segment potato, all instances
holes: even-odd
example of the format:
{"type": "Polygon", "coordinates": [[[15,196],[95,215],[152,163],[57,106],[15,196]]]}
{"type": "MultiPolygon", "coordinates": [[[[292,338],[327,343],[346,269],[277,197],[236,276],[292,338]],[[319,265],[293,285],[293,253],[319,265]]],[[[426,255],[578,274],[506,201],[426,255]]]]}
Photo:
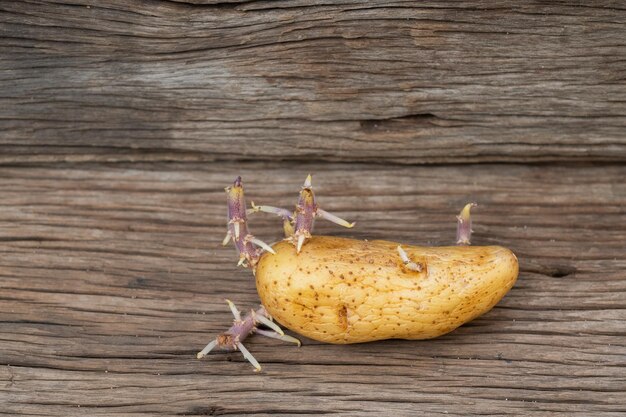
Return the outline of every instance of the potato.
{"type": "Polygon", "coordinates": [[[243,316],[232,301],[227,301],[234,318],[233,325],[210,342],[196,356],[203,358],[214,349],[229,351],[239,350],[258,372],[261,368],[260,364],[242,343],[251,333],[300,345],[299,340],[287,334],[273,321],[272,317],[292,331],[319,341],[338,344],[358,343],[386,339],[425,339],[440,336],[490,310],[515,283],[518,273],[517,257],[509,250],[500,246],[471,247],[472,222],[470,210],[476,203],[467,203],[457,217],[456,247],[438,247],[400,246],[396,243],[385,241],[367,241],[325,236],[312,236],[315,218],[321,218],[347,228],[356,225],[322,209],[316,202],[309,174],[301,188],[298,202],[293,211],[278,207],[252,204],[252,208],[247,211],[241,177],[237,177],[232,186],[226,188],[228,209],[227,233],[223,241],[223,246],[232,240],[239,256],[238,265],[251,268],[255,275],[257,290],[263,305],[243,316]],[[249,213],[264,212],[280,216],[283,220],[284,240],[271,246],[249,233],[247,217],[249,213]]]}
{"type": "Polygon", "coordinates": [[[309,238],[299,254],[292,243],[282,241],[273,245],[274,254],[264,253],[259,260],[255,274],[258,293],[265,308],[278,322],[295,332],[318,341],[339,344],[358,343],[392,338],[403,339],[428,339],[447,333],[490,310],[513,286],[518,276],[518,262],[514,254],[506,248],[497,246],[474,247],[470,246],[438,247],[403,246],[410,259],[424,266],[420,272],[409,270],[398,254],[397,243],[385,241],[366,241],[326,236],[316,236],[309,238]]]}

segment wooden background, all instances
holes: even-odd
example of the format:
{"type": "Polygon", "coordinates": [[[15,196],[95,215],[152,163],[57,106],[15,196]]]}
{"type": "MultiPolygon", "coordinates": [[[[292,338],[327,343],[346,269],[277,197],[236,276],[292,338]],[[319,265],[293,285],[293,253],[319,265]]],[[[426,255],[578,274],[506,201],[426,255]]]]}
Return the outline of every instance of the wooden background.
{"type": "MultiPolygon", "coordinates": [[[[623,416],[626,410],[626,8],[618,1],[566,2],[226,1],[0,1],[0,416],[346,415],[520,415],[623,416]],[[312,173],[321,206],[357,223],[350,231],[319,222],[317,233],[436,245],[454,242],[455,215],[466,201],[477,201],[475,243],[508,245],[520,258],[521,273],[517,285],[493,311],[446,336],[431,341],[390,341],[348,346],[327,345],[305,339],[301,349],[268,339],[252,338],[247,345],[265,369],[257,375],[239,353],[215,354],[199,362],[194,354],[232,320],[223,299],[228,296],[244,309],[259,303],[250,271],[236,268],[235,249],[219,246],[225,231],[225,186],[242,174],[250,201],[289,207],[307,173],[312,173]]],[[[259,215],[252,220],[253,233],[269,241],[280,239],[281,227],[276,218],[259,215]]]]}

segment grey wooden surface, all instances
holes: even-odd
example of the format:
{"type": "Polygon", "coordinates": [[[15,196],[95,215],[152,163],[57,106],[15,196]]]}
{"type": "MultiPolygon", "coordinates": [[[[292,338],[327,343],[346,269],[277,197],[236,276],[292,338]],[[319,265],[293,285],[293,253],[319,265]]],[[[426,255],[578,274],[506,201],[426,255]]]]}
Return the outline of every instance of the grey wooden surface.
{"type": "Polygon", "coordinates": [[[626,11],[620,1],[574,2],[372,2],[248,1],[240,3],[196,4],[168,1],[4,1],[0,2],[0,69],[1,162],[183,160],[263,160],[286,159],[409,163],[573,161],[623,161],[626,157],[626,64],[626,11]]]}
{"type": "MultiPolygon", "coordinates": [[[[2,168],[0,174],[3,197],[2,210],[0,335],[2,413],[9,415],[271,415],[275,414],[400,415],[522,415],[528,413],[576,415],[620,415],[626,408],[626,348],[624,338],[626,287],[624,249],[626,188],[623,183],[625,166],[556,167],[492,165],[449,167],[384,167],[365,165],[230,164],[232,163],[120,166],[87,165],[2,168]],[[450,244],[454,239],[454,214],[463,202],[476,199],[482,206],[475,211],[475,244],[505,244],[518,255],[522,271],[517,285],[493,311],[448,335],[430,341],[391,341],[334,347],[305,339],[301,349],[272,340],[252,338],[247,346],[265,367],[260,375],[238,354],[215,354],[200,362],[193,355],[232,320],[223,298],[234,299],[242,309],[254,307],[258,301],[251,272],[237,268],[234,249],[220,246],[225,228],[223,187],[237,174],[243,174],[250,199],[289,206],[306,171],[314,172],[321,205],[359,223],[349,232],[320,222],[319,233],[420,244],[450,244]]],[[[254,233],[269,241],[281,238],[281,226],[274,217],[257,217],[252,224],[254,233]]]]}
{"type": "MultiPolygon", "coordinates": [[[[0,1],[0,413],[7,416],[270,415],[515,415],[620,416],[626,414],[626,133],[626,12],[620,2],[523,2],[514,4],[478,2],[333,2],[23,1],[0,1]],[[239,353],[216,354],[197,361],[194,354],[232,320],[223,298],[232,298],[242,309],[256,306],[258,298],[250,272],[237,267],[235,250],[220,245],[225,229],[225,186],[242,174],[249,200],[290,207],[306,174],[311,172],[321,206],[357,223],[350,231],[319,222],[316,233],[444,246],[455,239],[455,214],[468,200],[480,203],[474,214],[475,244],[499,244],[511,248],[520,258],[519,282],[491,312],[441,338],[425,341],[388,341],[342,347],[306,340],[300,349],[271,340],[251,337],[248,347],[265,368],[257,375],[239,353]]],[[[269,242],[281,238],[281,224],[276,218],[258,215],[252,220],[252,232],[269,242]]]]}

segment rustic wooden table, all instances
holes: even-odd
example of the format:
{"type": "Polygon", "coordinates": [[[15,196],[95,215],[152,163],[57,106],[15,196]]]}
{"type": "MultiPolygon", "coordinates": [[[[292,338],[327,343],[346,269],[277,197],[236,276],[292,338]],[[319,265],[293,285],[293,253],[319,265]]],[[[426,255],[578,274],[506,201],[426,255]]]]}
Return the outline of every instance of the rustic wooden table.
{"type": "MultiPolygon", "coordinates": [[[[0,416],[273,415],[411,416],[418,415],[518,415],[625,416],[626,406],[626,12],[619,2],[597,1],[584,4],[521,2],[434,2],[188,1],[1,1],[0,8],[0,416]],[[256,336],[247,345],[265,369],[257,375],[239,353],[215,354],[198,361],[194,354],[231,322],[226,297],[249,309],[259,302],[250,272],[237,267],[235,249],[220,247],[225,230],[225,187],[239,174],[245,179],[248,201],[293,206],[298,188],[309,171],[323,207],[357,223],[350,231],[319,222],[317,233],[435,245],[454,243],[455,215],[466,201],[477,201],[474,244],[505,244],[519,256],[521,271],[517,285],[491,312],[443,337],[426,341],[387,341],[342,347],[305,340],[301,348],[256,336]]],[[[253,233],[268,241],[280,239],[281,225],[274,217],[258,215],[252,221],[253,233]]]]}

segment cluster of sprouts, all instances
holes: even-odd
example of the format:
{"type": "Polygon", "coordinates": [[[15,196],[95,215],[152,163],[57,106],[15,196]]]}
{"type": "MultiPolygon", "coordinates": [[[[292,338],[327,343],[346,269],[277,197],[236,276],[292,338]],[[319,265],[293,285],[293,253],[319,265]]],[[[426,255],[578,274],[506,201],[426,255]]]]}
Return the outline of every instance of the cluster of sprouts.
{"type": "MultiPolygon", "coordinates": [[[[239,256],[238,265],[251,268],[254,272],[257,264],[264,251],[275,255],[271,246],[249,233],[247,215],[259,212],[271,213],[282,217],[285,240],[292,243],[299,254],[307,239],[311,238],[315,219],[319,217],[347,228],[352,228],[355,224],[347,221],[320,208],[316,202],[312,186],[311,175],[308,175],[300,191],[298,201],[293,211],[282,208],[264,205],[255,205],[253,201],[249,210],[246,205],[241,177],[237,177],[232,186],[226,187],[228,211],[227,233],[222,243],[226,245],[232,240],[239,256]]],[[[231,300],[226,300],[234,317],[233,325],[225,332],[219,335],[197,354],[198,359],[205,357],[214,349],[225,351],[241,351],[245,358],[254,366],[256,371],[262,370],[260,364],[242,343],[248,336],[254,333],[296,344],[301,345],[299,340],[284,333],[280,327],[272,321],[271,317],[263,306],[256,310],[251,310],[244,318],[231,300]],[[258,326],[264,326],[269,329],[262,329],[258,326]]],[[[470,209],[476,205],[472,203],[466,205],[457,218],[457,245],[469,245],[472,231],[471,226],[470,209]]],[[[418,272],[422,271],[422,265],[411,260],[401,246],[397,246],[398,254],[406,268],[418,272]]]]}

